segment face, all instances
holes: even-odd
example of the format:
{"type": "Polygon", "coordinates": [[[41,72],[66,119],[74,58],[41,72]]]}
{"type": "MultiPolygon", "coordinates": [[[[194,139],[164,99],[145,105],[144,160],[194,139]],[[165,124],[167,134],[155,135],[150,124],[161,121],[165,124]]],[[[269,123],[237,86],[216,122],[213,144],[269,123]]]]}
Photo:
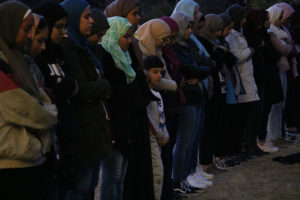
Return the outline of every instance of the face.
{"type": "Polygon", "coordinates": [[[60,44],[61,41],[66,34],[67,24],[67,17],[64,17],[56,21],[54,25],[53,26],[52,31],[50,37],[52,43],[56,44],[60,44]]]}
{"type": "Polygon", "coordinates": [[[149,72],[151,79],[150,85],[152,88],[156,86],[160,83],[162,76],[162,70],[164,69],[160,68],[151,68],[150,67],[149,72]]]}
{"type": "Polygon", "coordinates": [[[227,25],[223,31],[222,35],[224,38],[228,36],[232,31],[234,24],[232,21],[228,26],[227,25]]]}
{"type": "Polygon", "coordinates": [[[35,57],[41,53],[42,51],[46,49],[46,45],[45,42],[47,41],[48,35],[49,33],[48,28],[44,28],[44,29],[40,31],[36,34],[34,35],[30,51],[31,56],[35,57]]]}
{"type": "Polygon", "coordinates": [[[192,32],[192,28],[193,24],[191,23],[189,23],[186,30],[184,35],[184,39],[188,39],[190,36],[192,32]]]}
{"type": "Polygon", "coordinates": [[[88,6],[81,15],[80,22],[80,31],[81,35],[85,36],[89,36],[91,32],[92,28],[92,26],[94,22],[93,18],[91,16],[91,10],[90,6],[88,6]]]}
{"type": "Polygon", "coordinates": [[[270,26],[269,13],[267,13],[266,19],[263,25],[265,29],[269,29],[270,26]]]}
{"type": "Polygon", "coordinates": [[[198,21],[199,15],[199,8],[197,7],[195,7],[193,15],[193,18],[195,22],[198,21]]]}
{"type": "Polygon", "coordinates": [[[20,27],[15,41],[17,48],[18,49],[22,51],[26,51],[25,50],[28,45],[28,44],[32,37],[32,28],[34,24],[34,18],[33,14],[31,14],[24,19],[20,27]]]}
{"type": "Polygon", "coordinates": [[[128,13],[126,17],[129,21],[134,27],[138,26],[139,23],[141,18],[140,15],[139,11],[139,7],[136,7],[134,8],[128,13]]]}
{"type": "Polygon", "coordinates": [[[125,52],[128,50],[129,46],[132,41],[132,28],[130,28],[119,40],[119,45],[121,49],[125,52]]]}
{"type": "Polygon", "coordinates": [[[88,36],[88,41],[92,44],[96,44],[102,42],[102,37],[106,34],[107,30],[106,28],[105,30],[99,31],[99,33],[93,35],[89,37],[88,36]]]}
{"type": "Polygon", "coordinates": [[[246,17],[245,15],[241,21],[240,26],[241,27],[242,27],[246,24],[247,20],[246,21],[246,17]]]}
{"type": "Polygon", "coordinates": [[[201,21],[199,21],[195,27],[193,31],[193,32],[196,37],[200,35],[201,31],[205,25],[205,20],[201,21]]]}

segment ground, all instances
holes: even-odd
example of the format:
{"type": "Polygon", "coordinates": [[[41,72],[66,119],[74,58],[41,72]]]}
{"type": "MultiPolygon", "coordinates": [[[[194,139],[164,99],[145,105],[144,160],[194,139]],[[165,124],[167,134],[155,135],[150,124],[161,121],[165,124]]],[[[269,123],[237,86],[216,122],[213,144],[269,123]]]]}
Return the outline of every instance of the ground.
{"type": "MultiPolygon", "coordinates": [[[[214,185],[206,190],[205,192],[198,194],[190,195],[183,199],[198,200],[300,200],[300,164],[288,165],[284,165],[280,163],[272,161],[272,158],[279,156],[283,156],[294,153],[300,152],[300,136],[299,134],[297,142],[293,144],[281,143],[279,152],[251,160],[244,163],[238,167],[230,170],[224,171],[213,169],[211,171],[215,176],[214,181],[214,185]]],[[[96,195],[95,200],[99,200],[99,186],[96,190],[96,195]]]]}
{"type": "Polygon", "coordinates": [[[214,185],[208,189],[203,193],[192,196],[187,199],[198,200],[300,200],[300,164],[286,165],[272,161],[272,158],[278,156],[283,156],[294,153],[300,152],[300,135],[298,135],[298,141],[294,144],[281,144],[279,152],[245,162],[240,167],[225,171],[218,171],[214,168],[211,172],[215,174],[214,185]]]}

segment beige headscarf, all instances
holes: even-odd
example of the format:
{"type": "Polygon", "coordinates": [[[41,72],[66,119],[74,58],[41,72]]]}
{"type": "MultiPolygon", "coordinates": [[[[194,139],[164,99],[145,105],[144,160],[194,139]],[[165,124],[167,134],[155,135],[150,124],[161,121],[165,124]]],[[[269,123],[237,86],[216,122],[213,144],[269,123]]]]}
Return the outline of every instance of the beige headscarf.
{"type": "Polygon", "coordinates": [[[136,32],[136,35],[139,41],[139,45],[142,51],[145,56],[156,55],[161,55],[161,50],[157,48],[156,49],[155,43],[157,39],[161,39],[170,36],[171,32],[171,31],[167,23],[160,19],[152,19],[140,26],[136,32]]]}
{"type": "Polygon", "coordinates": [[[219,16],[215,14],[209,14],[205,16],[205,25],[200,35],[205,38],[209,40],[210,42],[216,46],[217,46],[216,39],[215,35],[214,35],[216,31],[221,30],[222,30],[223,26],[223,22],[220,16],[219,16]]]}
{"type": "MultiPolygon", "coordinates": [[[[156,48],[155,44],[157,39],[161,39],[170,36],[171,32],[171,31],[167,23],[160,19],[153,19],[148,21],[139,27],[140,28],[136,31],[136,35],[139,41],[139,46],[144,56],[156,55],[156,56],[160,57],[160,58],[164,64],[164,68],[166,71],[166,65],[162,55],[162,52],[160,48],[156,48]]],[[[169,74],[168,73],[164,76],[169,79],[169,74]]]]}

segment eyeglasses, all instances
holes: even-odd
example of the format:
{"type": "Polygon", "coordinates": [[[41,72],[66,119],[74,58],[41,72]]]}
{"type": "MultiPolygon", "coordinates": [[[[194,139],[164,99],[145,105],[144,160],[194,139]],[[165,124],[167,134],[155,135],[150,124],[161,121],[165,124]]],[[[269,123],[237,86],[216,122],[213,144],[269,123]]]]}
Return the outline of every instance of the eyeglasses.
{"type": "Polygon", "coordinates": [[[53,26],[56,28],[60,31],[67,30],[67,25],[63,24],[58,24],[53,26]]]}

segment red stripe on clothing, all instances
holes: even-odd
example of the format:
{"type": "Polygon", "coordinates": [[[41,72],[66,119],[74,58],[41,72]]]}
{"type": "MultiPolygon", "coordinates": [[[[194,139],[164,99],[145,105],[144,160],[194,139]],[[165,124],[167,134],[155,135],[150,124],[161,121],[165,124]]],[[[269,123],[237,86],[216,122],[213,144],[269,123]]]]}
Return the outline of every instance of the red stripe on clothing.
{"type": "Polygon", "coordinates": [[[15,82],[10,78],[9,77],[9,76],[1,71],[0,72],[0,93],[10,90],[19,88],[15,82]]]}

